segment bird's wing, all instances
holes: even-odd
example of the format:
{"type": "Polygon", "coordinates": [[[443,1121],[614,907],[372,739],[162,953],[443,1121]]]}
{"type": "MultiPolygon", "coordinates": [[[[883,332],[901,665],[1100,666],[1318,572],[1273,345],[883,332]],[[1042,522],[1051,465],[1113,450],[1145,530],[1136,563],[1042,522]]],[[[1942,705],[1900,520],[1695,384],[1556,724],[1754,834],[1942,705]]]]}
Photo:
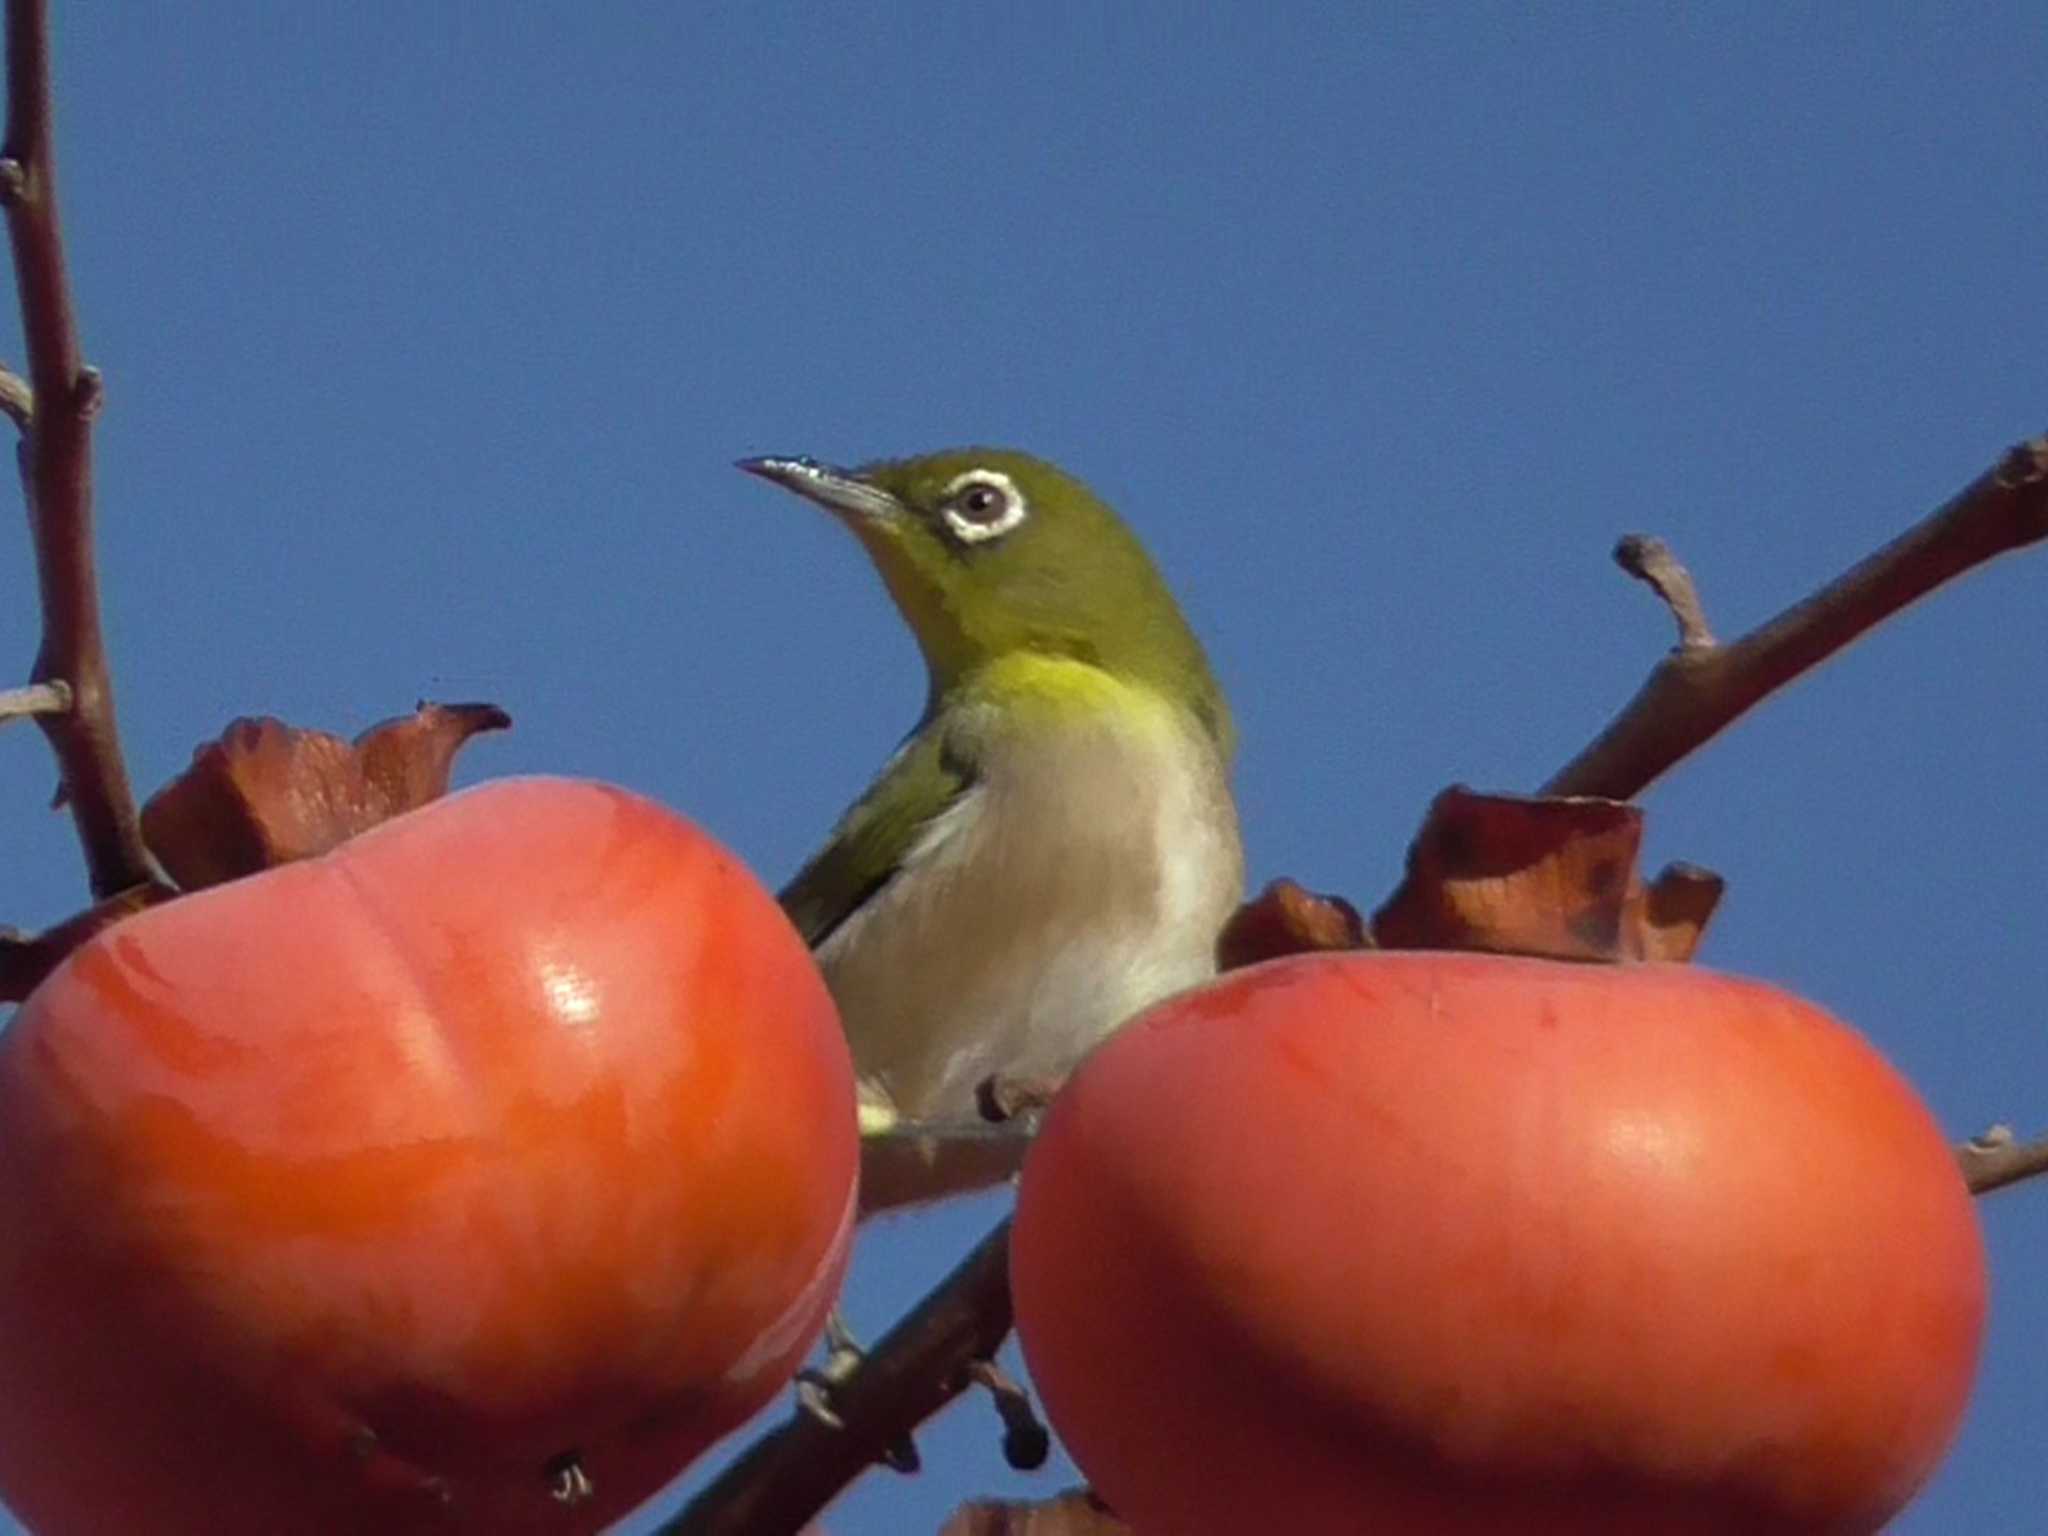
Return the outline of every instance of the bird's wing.
{"type": "Polygon", "coordinates": [[[823,848],[790,880],[778,898],[809,946],[816,948],[893,877],[931,822],[974,787],[974,769],[940,729],[925,728],[910,736],[862,797],[841,819],[823,848]]]}

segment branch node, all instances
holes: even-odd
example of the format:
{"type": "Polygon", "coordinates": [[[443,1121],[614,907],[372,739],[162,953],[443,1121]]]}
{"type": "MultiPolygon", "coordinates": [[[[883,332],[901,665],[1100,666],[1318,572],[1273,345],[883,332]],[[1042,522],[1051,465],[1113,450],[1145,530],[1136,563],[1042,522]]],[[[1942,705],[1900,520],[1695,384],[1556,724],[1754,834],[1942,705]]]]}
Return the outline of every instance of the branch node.
{"type": "Polygon", "coordinates": [[[908,1476],[918,1473],[922,1467],[921,1454],[918,1449],[914,1437],[906,1433],[890,1443],[877,1458],[878,1464],[899,1475],[908,1476]]]}
{"type": "Polygon", "coordinates": [[[987,1390],[1004,1425],[1003,1452],[1008,1465],[1018,1471],[1034,1471],[1043,1466],[1050,1456],[1051,1434],[1037,1416],[1028,1393],[992,1360],[983,1358],[971,1361],[966,1370],[967,1378],[987,1390]]]}
{"type": "Polygon", "coordinates": [[[72,389],[73,406],[82,419],[89,421],[96,417],[104,405],[105,395],[104,379],[100,369],[90,365],[82,365],[73,382],[72,389]]]}
{"type": "Polygon", "coordinates": [[[22,201],[27,193],[28,179],[26,168],[20,160],[12,156],[0,157],[0,207],[10,207],[22,201]]]}
{"type": "Polygon", "coordinates": [[[1994,473],[1995,481],[2005,489],[2019,489],[2048,480],[2048,435],[2026,440],[2012,447],[1994,473]]]}
{"type": "Polygon", "coordinates": [[[1664,603],[1678,626],[1680,652],[1705,651],[1716,645],[1693,579],[1665,542],[1651,535],[1629,534],[1617,542],[1612,557],[1625,572],[1649,585],[1664,603]]]}

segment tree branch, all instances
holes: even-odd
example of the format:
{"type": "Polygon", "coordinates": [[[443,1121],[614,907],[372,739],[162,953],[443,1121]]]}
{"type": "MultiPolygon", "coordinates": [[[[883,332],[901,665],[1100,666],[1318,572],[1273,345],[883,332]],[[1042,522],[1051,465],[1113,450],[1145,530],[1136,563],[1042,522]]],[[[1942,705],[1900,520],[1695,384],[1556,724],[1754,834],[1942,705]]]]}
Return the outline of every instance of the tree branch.
{"type": "Polygon", "coordinates": [[[798,1532],[901,1437],[976,1382],[974,1364],[991,1359],[1009,1332],[1012,1318],[1008,1281],[1009,1220],[992,1230],[937,1288],[877,1344],[865,1361],[834,1393],[832,1405],[844,1427],[833,1427],[814,1414],[799,1410],[785,1425],[762,1438],[671,1521],[657,1528],[657,1536],[775,1536],[798,1532]]]}
{"type": "Polygon", "coordinates": [[[1996,1125],[1965,1143],[1958,1150],[1958,1160],[1970,1189],[1980,1196],[2028,1178],[2048,1173],[2048,1135],[2029,1142],[2020,1142],[2010,1126],[1996,1125]]]}
{"type": "Polygon", "coordinates": [[[1625,540],[1616,558],[1660,591],[1680,624],[1682,643],[1655,666],[1639,692],[1603,732],[1544,785],[1540,794],[1630,799],[1760,701],[1933,589],[1994,557],[2048,536],[2048,436],[2024,442],[1942,508],[1831,583],[1735,642],[1720,646],[1708,636],[1689,578],[1679,588],[1668,584],[1671,570],[1683,579],[1683,568],[1655,541],[1625,540]],[[1639,569],[1625,556],[1647,546],[1662,557],[1653,569],[1639,569]]]}
{"type": "Polygon", "coordinates": [[[82,362],[63,256],[57,210],[46,0],[7,0],[7,102],[6,141],[0,148],[0,193],[13,255],[28,355],[28,392],[4,391],[23,430],[21,464],[39,580],[44,633],[30,682],[67,685],[72,701],[69,711],[37,715],[55,753],[96,898],[105,898],[148,881],[151,873],[120,748],[99,609],[91,521],[90,423],[100,401],[100,376],[82,362]]]}

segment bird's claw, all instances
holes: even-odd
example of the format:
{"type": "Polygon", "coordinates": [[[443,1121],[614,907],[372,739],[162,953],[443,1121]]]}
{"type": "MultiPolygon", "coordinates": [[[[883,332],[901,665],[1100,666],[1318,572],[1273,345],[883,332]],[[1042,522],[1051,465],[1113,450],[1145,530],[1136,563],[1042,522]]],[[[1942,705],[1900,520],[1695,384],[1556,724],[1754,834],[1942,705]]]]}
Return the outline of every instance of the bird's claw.
{"type": "MultiPolygon", "coordinates": [[[[835,1308],[827,1320],[825,1334],[826,1356],[818,1366],[804,1368],[795,1378],[798,1408],[828,1428],[842,1433],[848,1427],[835,1402],[841,1389],[858,1371],[867,1355],[835,1308]]],[[[907,1474],[919,1470],[922,1461],[913,1437],[906,1433],[880,1452],[877,1459],[892,1470],[907,1474]]]]}
{"type": "Polygon", "coordinates": [[[822,1369],[807,1369],[798,1373],[795,1382],[797,1402],[800,1411],[815,1419],[829,1429],[842,1432],[846,1426],[843,1418],[832,1405],[833,1385],[822,1369]]]}

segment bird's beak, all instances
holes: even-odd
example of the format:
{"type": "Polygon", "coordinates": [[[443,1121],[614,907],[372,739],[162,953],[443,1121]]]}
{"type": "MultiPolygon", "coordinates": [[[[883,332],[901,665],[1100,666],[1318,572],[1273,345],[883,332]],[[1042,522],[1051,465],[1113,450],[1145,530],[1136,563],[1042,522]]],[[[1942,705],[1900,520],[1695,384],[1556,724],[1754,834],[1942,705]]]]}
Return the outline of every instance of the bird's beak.
{"type": "Polygon", "coordinates": [[[813,502],[854,525],[892,521],[901,516],[904,507],[894,496],[842,469],[820,463],[808,457],[767,456],[738,460],[739,469],[782,486],[813,502]]]}

